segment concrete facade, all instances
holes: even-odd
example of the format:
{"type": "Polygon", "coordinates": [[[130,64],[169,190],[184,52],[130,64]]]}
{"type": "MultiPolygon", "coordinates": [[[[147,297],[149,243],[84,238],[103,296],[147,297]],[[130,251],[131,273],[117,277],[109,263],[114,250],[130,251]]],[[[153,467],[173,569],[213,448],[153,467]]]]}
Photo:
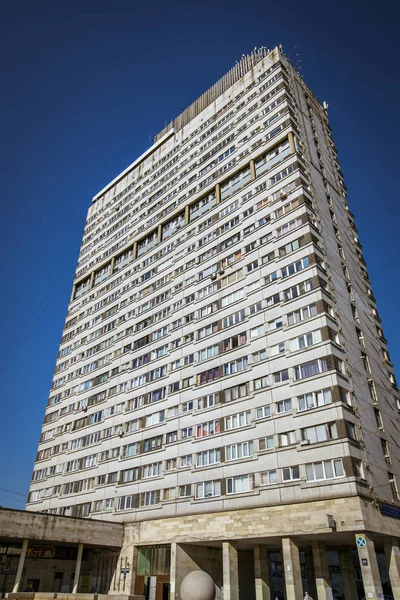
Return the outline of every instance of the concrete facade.
{"type": "MultiPolygon", "coordinates": [[[[181,581],[190,570],[205,570],[214,580],[217,598],[251,600],[278,596],[300,600],[306,588],[318,600],[370,598],[381,598],[391,581],[394,598],[400,600],[398,536],[400,452],[398,444],[400,400],[394,374],[327,117],[327,106],[320,103],[278,47],[270,51],[261,48],[245,58],[159,134],[150,148],[94,198],[88,214],[60,348],[36,458],[27,508],[54,516],[89,517],[102,545],[97,520],[123,525],[123,540],[107,585],[109,594],[142,594],[149,600],[179,599],[181,581]],[[366,543],[357,551],[357,536],[366,543]]],[[[117,542],[122,530],[112,530],[106,548],[117,542]]],[[[76,532],[77,553],[86,539],[76,532]]],[[[76,572],[72,587],[80,588],[76,572]]]]}
{"type": "MultiPolygon", "coordinates": [[[[0,578],[3,593],[14,591],[15,600],[46,600],[49,593],[62,600],[76,587],[76,594],[106,594],[113,600],[124,597],[158,600],[181,600],[180,587],[184,578],[194,570],[207,572],[215,583],[215,600],[263,600],[278,597],[294,600],[301,600],[306,589],[317,600],[340,597],[349,600],[356,600],[366,594],[367,598],[379,599],[391,587],[394,600],[399,600],[399,582],[398,538],[390,534],[398,528],[398,520],[385,515],[370,502],[356,496],[351,498],[214,513],[207,516],[191,515],[121,524],[111,522],[108,533],[121,545],[111,547],[95,532],[107,524],[103,521],[84,520],[86,543],[77,542],[71,522],[78,528],[82,520],[48,515],[37,515],[38,532],[31,531],[32,541],[10,533],[1,537],[1,553],[8,561],[0,578]],[[39,532],[48,531],[47,538],[40,539],[39,532]],[[366,543],[362,548],[358,546],[360,539],[366,543]],[[160,560],[160,549],[165,559],[160,560]]],[[[32,523],[32,513],[17,511],[16,520],[21,525],[32,523]]],[[[4,513],[13,521],[13,511],[0,511],[1,524],[5,522],[4,513]]]]}

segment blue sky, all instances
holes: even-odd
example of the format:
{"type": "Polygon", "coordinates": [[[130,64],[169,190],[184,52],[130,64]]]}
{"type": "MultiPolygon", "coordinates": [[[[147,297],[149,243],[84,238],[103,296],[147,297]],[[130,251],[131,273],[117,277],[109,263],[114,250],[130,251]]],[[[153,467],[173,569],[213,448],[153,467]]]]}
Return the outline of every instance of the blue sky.
{"type": "Polygon", "coordinates": [[[0,238],[3,291],[0,297],[1,338],[0,367],[1,434],[0,439],[0,505],[22,509],[27,493],[86,216],[92,197],[149,146],[149,139],[210,86],[242,56],[256,46],[281,44],[290,56],[300,55],[302,72],[316,95],[329,103],[329,116],[348,190],[349,206],[354,213],[393,361],[400,364],[398,341],[400,327],[397,314],[399,193],[399,59],[395,3],[320,1],[272,3],[261,0],[245,3],[237,1],[167,2],[138,3],[133,0],[3,1],[0,8],[0,61],[2,80],[0,95],[1,135],[0,151],[2,232],[0,238]]]}

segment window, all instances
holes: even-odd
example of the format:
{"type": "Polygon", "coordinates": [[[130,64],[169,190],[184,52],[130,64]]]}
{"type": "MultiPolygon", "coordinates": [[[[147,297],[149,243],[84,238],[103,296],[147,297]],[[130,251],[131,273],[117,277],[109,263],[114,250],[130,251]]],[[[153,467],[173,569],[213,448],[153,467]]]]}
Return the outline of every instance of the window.
{"type": "Polygon", "coordinates": [[[175,500],[177,496],[176,492],[176,488],[168,488],[164,490],[164,492],[163,497],[164,501],[173,500],[175,500]]]}
{"type": "Polygon", "coordinates": [[[198,310],[198,318],[203,318],[213,313],[214,312],[218,311],[218,301],[214,301],[214,302],[198,310]]]}
{"type": "Polygon", "coordinates": [[[283,224],[282,226],[277,229],[277,237],[279,237],[288,233],[293,230],[302,225],[302,221],[301,217],[299,217],[295,219],[283,224]]]}
{"type": "Polygon", "coordinates": [[[245,320],[245,312],[246,311],[242,310],[223,318],[223,328],[231,327],[232,326],[245,320]]]}
{"type": "MultiPolygon", "coordinates": [[[[241,250],[237,250],[231,254],[223,259],[221,261],[221,267],[224,268],[224,269],[233,264],[242,258],[242,252],[241,250]]],[[[225,287],[231,283],[233,281],[230,281],[228,277],[224,277],[222,281],[221,282],[221,287],[225,287]]],[[[235,277],[234,280],[235,281],[238,279],[242,278],[242,273],[237,271],[236,273],[240,273],[240,277],[235,277]]]]}
{"type": "Polygon", "coordinates": [[[280,442],[280,446],[283,447],[297,443],[296,442],[296,440],[295,431],[292,431],[280,434],[279,438],[280,442]]]}
{"type": "Polygon", "coordinates": [[[305,363],[294,368],[295,380],[299,380],[313,376],[328,370],[327,362],[325,358],[321,358],[323,359],[318,359],[305,363]]]}
{"type": "Polygon", "coordinates": [[[380,429],[383,429],[383,423],[381,415],[380,410],[376,408],[374,408],[374,413],[377,427],[380,429]]]}
{"type": "Polygon", "coordinates": [[[225,418],[225,429],[226,431],[243,427],[248,426],[251,422],[251,411],[245,411],[247,412],[238,413],[234,415],[229,416],[225,418]]]}
{"type": "Polygon", "coordinates": [[[197,385],[200,385],[214,380],[220,377],[220,367],[216,367],[214,368],[213,368],[196,375],[196,381],[197,385]]]}
{"type": "Polygon", "coordinates": [[[391,463],[391,461],[389,449],[389,445],[386,439],[381,439],[381,445],[383,454],[386,462],[391,463]]]}
{"type": "Polygon", "coordinates": [[[279,303],[280,299],[279,293],[278,293],[271,296],[266,299],[266,305],[267,307],[272,306],[275,304],[279,303]]]}
{"type": "Polygon", "coordinates": [[[309,410],[318,407],[330,404],[332,403],[332,393],[330,387],[325,389],[317,392],[312,392],[298,397],[298,410],[301,411],[309,410]]]}
{"type": "Polygon", "coordinates": [[[266,436],[268,437],[260,438],[258,442],[259,448],[260,451],[273,449],[274,447],[274,440],[273,436],[266,436]]]}
{"type": "Polygon", "coordinates": [[[219,463],[220,461],[220,449],[214,449],[208,450],[197,454],[197,462],[196,466],[198,467],[202,466],[206,466],[219,463]]]}
{"type": "Polygon", "coordinates": [[[342,459],[335,459],[319,462],[311,463],[305,465],[306,469],[306,481],[314,481],[334,478],[339,477],[345,476],[343,468],[342,459]]]}
{"type": "Polygon", "coordinates": [[[221,495],[221,485],[220,481],[208,481],[196,484],[196,490],[195,494],[196,499],[206,498],[213,497],[221,495]]]}
{"type": "Polygon", "coordinates": [[[187,485],[180,486],[179,489],[179,498],[183,498],[191,496],[191,485],[189,484],[185,484],[187,485]]]}
{"type": "Polygon", "coordinates": [[[225,296],[221,299],[221,307],[224,307],[243,298],[244,296],[244,289],[240,289],[225,296]]]}
{"type": "Polygon", "coordinates": [[[246,272],[249,273],[258,268],[258,260],[254,260],[246,266],[246,272]]]}
{"type": "Polygon", "coordinates": [[[152,381],[164,376],[165,374],[166,376],[166,365],[162,366],[150,371],[149,378],[150,381],[152,381]]]}
{"type": "Polygon", "coordinates": [[[197,402],[197,410],[201,410],[219,404],[219,400],[218,395],[214,394],[209,394],[198,399],[197,402]]]}
{"type": "Polygon", "coordinates": [[[302,335],[290,341],[290,348],[292,352],[311,346],[318,343],[322,341],[321,330],[317,330],[312,332],[302,335]]]}
{"type": "Polygon", "coordinates": [[[389,482],[391,488],[392,494],[394,499],[397,500],[399,499],[399,496],[397,484],[395,477],[393,473],[388,472],[388,476],[389,482]]]}
{"type": "Polygon", "coordinates": [[[161,491],[157,490],[156,491],[152,491],[141,493],[139,496],[139,507],[142,507],[154,505],[159,503],[160,501],[160,492],[161,491]]]}
{"type": "Polygon", "coordinates": [[[118,498],[118,501],[117,510],[125,510],[133,508],[135,508],[135,500],[136,496],[134,495],[130,495],[128,496],[123,496],[118,498]]]}
{"type": "Polygon", "coordinates": [[[277,471],[275,470],[270,470],[268,471],[262,472],[260,475],[260,481],[261,485],[271,485],[277,483],[277,471]]]}
{"type": "Polygon", "coordinates": [[[247,441],[240,443],[231,445],[226,447],[225,452],[226,460],[229,461],[243,458],[247,458],[253,456],[253,441],[247,441]]]}
{"type": "Polygon", "coordinates": [[[201,362],[217,356],[219,352],[219,348],[218,344],[214,344],[216,345],[210,346],[208,347],[198,352],[198,361],[201,362]]]}
{"type": "Polygon", "coordinates": [[[262,310],[262,302],[260,301],[254,304],[249,307],[249,314],[251,315],[256,313],[262,310]]]}
{"type": "Polygon", "coordinates": [[[290,467],[287,467],[282,469],[282,479],[284,482],[287,481],[297,480],[300,479],[300,475],[299,466],[294,466],[290,467]]]}
{"type": "Polygon", "coordinates": [[[370,367],[369,360],[368,356],[364,353],[362,351],[361,356],[361,357],[364,367],[364,369],[369,373],[371,373],[371,369],[370,367]]]}
{"type": "Polygon", "coordinates": [[[292,410],[292,401],[291,399],[287,399],[276,403],[276,409],[278,414],[284,413],[292,410]]]}
{"type": "Polygon", "coordinates": [[[139,443],[134,443],[128,445],[123,448],[122,456],[127,457],[133,456],[139,453],[140,452],[140,448],[139,443]]]}
{"type": "Polygon", "coordinates": [[[177,431],[173,431],[166,434],[166,443],[173,443],[177,441],[177,431]]]}
{"type": "Polygon", "coordinates": [[[308,427],[301,430],[302,438],[303,440],[307,440],[311,443],[323,442],[332,439],[337,439],[338,436],[337,431],[336,423],[330,423],[311,427],[308,427]]]}
{"type": "Polygon", "coordinates": [[[311,279],[309,279],[284,291],[283,294],[283,301],[289,301],[294,299],[312,290],[313,288],[311,279]]]}
{"type": "Polygon", "coordinates": [[[306,257],[302,259],[295,262],[291,264],[286,267],[282,268],[281,273],[282,278],[285,278],[294,274],[304,269],[309,266],[309,259],[310,258],[306,257]]]}
{"type": "Polygon", "coordinates": [[[214,283],[203,288],[197,292],[198,300],[203,299],[207,297],[213,293],[217,290],[217,285],[218,284],[214,283]]]}
{"type": "Polygon", "coordinates": [[[283,322],[282,317],[280,317],[276,319],[268,322],[268,330],[272,330],[277,329],[283,326],[283,322]]]}
{"type": "Polygon", "coordinates": [[[250,338],[253,339],[257,337],[262,336],[264,333],[264,326],[262,325],[257,326],[257,327],[250,329],[250,338]]]}
{"type": "Polygon", "coordinates": [[[226,375],[231,375],[241,371],[247,368],[248,366],[248,362],[247,355],[229,363],[226,363],[223,367],[223,374],[226,375]]]}
{"type": "Polygon", "coordinates": [[[264,406],[256,409],[256,419],[260,419],[270,417],[271,415],[271,407],[269,406],[264,406]]]}
{"type": "Polygon", "coordinates": [[[170,471],[176,469],[176,459],[174,458],[172,459],[170,459],[166,460],[165,469],[166,471],[170,471]]]}
{"type": "Polygon", "coordinates": [[[147,452],[156,450],[161,448],[162,446],[162,436],[158,436],[145,440],[144,443],[144,452],[147,452]]]}
{"type": "Polygon", "coordinates": [[[266,377],[259,378],[254,380],[254,389],[255,391],[268,387],[268,377],[264,376],[266,377]]]}
{"type": "Polygon", "coordinates": [[[274,345],[270,347],[270,357],[275,356],[279,354],[281,354],[285,352],[285,344],[286,343],[282,342],[281,343],[274,345]]]}
{"type": "Polygon", "coordinates": [[[245,383],[240,385],[234,386],[225,390],[224,395],[225,402],[232,401],[242,397],[244,397],[248,394],[247,383],[245,383]]]}
{"type": "Polygon", "coordinates": [[[193,427],[186,427],[181,430],[181,438],[184,439],[188,438],[193,436],[193,427]]]}
{"type": "Polygon", "coordinates": [[[253,474],[248,474],[246,475],[241,475],[227,478],[227,494],[241,493],[251,491],[253,488],[253,474]]]}
{"type": "Polygon", "coordinates": [[[186,455],[181,457],[180,460],[180,466],[181,468],[190,467],[192,464],[192,455],[190,454],[191,455],[186,455]]]}
{"type": "Polygon", "coordinates": [[[349,421],[346,422],[347,433],[348,437],[353,440],[358,440],[357,430],[357,426],[349,421]]]}
{"type": "Polygon", "coordinates": [[[264,281],[266,285],[273,282],[277,280],[277,275],[278,277],[277,271],[276,271],[269,273],[266,277],[265,275],[264,281]]]}
{"type": "Polygon", "coordinates": [[[166,326],[152,333],[152,340],[154,341],[163,337],[167,335],[168,333],[168,327],[166,326]]]}
{"type": "Polygon", "coordinates": [[[251,360],[252,363],[256,363],[266,359],[267,357],[267,353],[265,349],[252,353],[251,360]]]}
{"type": "Polygon", "coordinates": [[[161,475],[162,469],[162,463],[160,462],[156,462],[158,463],[154,463],[146,465],[142,467],[142,478],[144,479],[154,477],[161,475]]]}
{"type": "MultiPolygon", "coordinates": [[[[138,480],[139,476],[139,472],[137,466],[136,468],[125,470],[121,472],[121,483],[126,483],[138,480]]],[[[110,479],[108,483],[111,483],[110,479]]]]}
{"type": "Polygon", "coordinates": [[[288,369],[284,369],[284,370],[273,373],[273,375],[272,375],[274,383],[279,383],[290,380],[289,379],[289,374],[288,369]]]}
{"type": "Polygon", "coordinates": [[[196,431],[196,437],[198,438],[216,434],[220,433],[220,421],[221,420],[217,419],[202,424],[197,426],[196,431]]]}
{"type": "Polygon", "coordinates": [[[217,321],[213,323],[205,326],[201,328],[197,331],[197,336],[199,340],[204,338],[214,333],[218,330],[218,321],[217,321]]]}

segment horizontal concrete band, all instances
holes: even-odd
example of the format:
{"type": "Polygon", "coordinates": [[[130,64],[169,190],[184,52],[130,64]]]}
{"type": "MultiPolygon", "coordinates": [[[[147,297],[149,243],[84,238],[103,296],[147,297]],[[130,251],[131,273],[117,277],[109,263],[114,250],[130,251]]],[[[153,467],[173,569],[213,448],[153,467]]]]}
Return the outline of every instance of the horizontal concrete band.
{"type": "Polygon", "coordinates": [[[65,517],[22,511],[0,509],[0,534],[2,538],[19,539],[27,539],[31,542],[36,541],[45,542],[72,543],[77,544],[82,543],[88,546],[101,546],[111,548],[121,548],[123,543],[124,527],[123,523],[90,520],[81,518],[65,517]]]}
{"type": "Polygon", "coordinates": [[[189,543],[230,540],[278,538],[296,536],[330,534],[332,530],[327,521],[327,515],[331,515],[335,521],[337,533],[352,533],[358,531],[370,531],[385,535],[392,535],[393,519],[383,518],[379,511],[370,503],[358,497],[349,497],[301,503],[256,508],[196,515],[184,515],[177,517],[125,523],[125,539],[135,545],[161,543],[189,543]]]}
{"type": "Polygon", "coordinates": [[[9,593],[7,597],[10,600],[144,600],[144,596],[140,595],[118,595],[96,594],[80,594],[64,593],[26,592],[21,593],[9,593]]]}

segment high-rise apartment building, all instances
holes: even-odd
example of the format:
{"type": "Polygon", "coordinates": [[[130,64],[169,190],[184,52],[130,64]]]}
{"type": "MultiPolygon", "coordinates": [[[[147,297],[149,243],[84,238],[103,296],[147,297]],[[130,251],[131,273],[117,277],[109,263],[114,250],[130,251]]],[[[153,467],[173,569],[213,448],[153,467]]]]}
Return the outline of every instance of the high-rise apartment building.
{"type": "MultiPolygon", "coordinates": [[[[344,512],[327,516],[327,531],[334,535],[346,521],[345,509],[355,500],[395,511],[399,505],[399,396],[382,328],[327,117],[326,105],[321,105],[279,48],[257,50],[239,63],[158,135],[151,147],[93,199],[88,215],[30,488],[27,509],[62,515],[83,516],[124,522],[215,513],[256,515],[261,507],[279,508],[276,527],[283,531],[292,506],[307,506],[308,515],[341,503],[344,512]]],[[[312,518],[303,533],[314,533],[312,518]]]]}

